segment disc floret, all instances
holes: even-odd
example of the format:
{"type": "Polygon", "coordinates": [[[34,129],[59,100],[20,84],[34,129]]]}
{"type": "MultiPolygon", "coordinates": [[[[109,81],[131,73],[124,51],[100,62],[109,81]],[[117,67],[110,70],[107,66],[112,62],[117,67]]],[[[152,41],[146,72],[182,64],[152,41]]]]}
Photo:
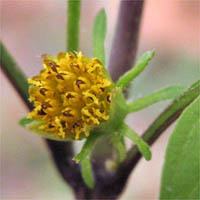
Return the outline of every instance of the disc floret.
{"type": "Polygon", "coordinates": [[[31,84],[29,90],[30,98],[29,100],[34,102],[34,110],[29,113],[29,117],[36,120],[41,120],[44,122],[39,128],[50,133],[59,138],[70,139],[75,139],[77,140],[88,136],[91,129],[100,124],[100,123],[109,119],[109,111],[111,102],[112,90],[113,85],[110,79],[105,74],[104,68],[102,64],[98,59],[94,58],[91,59],[84,56],[80,53],[75,54],[71,53],[59,53],[57,57],[47,56],[43,57],[43,64],[44,68],[40,73],[27,81],[31,84]]]}

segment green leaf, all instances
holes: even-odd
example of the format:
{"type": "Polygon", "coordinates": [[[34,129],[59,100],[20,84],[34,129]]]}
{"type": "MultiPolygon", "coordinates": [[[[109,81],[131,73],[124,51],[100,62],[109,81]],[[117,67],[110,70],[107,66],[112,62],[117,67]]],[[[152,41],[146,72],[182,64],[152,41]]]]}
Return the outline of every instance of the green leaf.
{"type": "Polygon", "coordinates": [[[125,124],[121,127],[120,132],[122,135],[127,137],[134,142],[137,146],[139,150],[142,154],[146,160],[150,160],[151,158],[151,153],[149,145],[139,136],[138,135],[135,131],[131,129],[128,125],[125,124]]]}
{"type": "Polygon", "coordinates": [[[106,14],[104,9],[102,9],[98,14],[96,17],[94,24],[93,33],[93,51],[94,57],[97,57],[103,64],[105,67],[105,57],[104,44],[106,33],[106,14]]]}
{"type": "Polygon", "coordinates": [[[26,125],[27,125],[34,121],[34,119],[26,118],[28,117],[22,117],[24,118],[20,119],[19,123],[22,127],[26,127],[26,125]]]}
{"type": "Polygon", "coordinates": [[[199,152],[200,138],[199,129],[200,131],[200,96],[193,101],[184,111],[179,119],[175,128],[169,140],[168,146],[166,152],[165,161],[163,171],[161,184],[160,199],[200,199],[200,181],[199,173],[200,169],[199,162],[200,156],[199,152]]]}
{"type": "Polygon", "coordinates": [[[80,17],[81,4],[81,0],[68,0],[67,20],[67,51],[78,51],[79,41],[80,17]]]}
{"type": "Polygon", "coordinates": [[[85,157],[81,162],[81,172],[83,179],[88,186],[88,187],[92,189],[94,186],[94,180],[92,170],[92,168],[89,156],[85,157]]]}
{"type": "Polygon", "coordinates": [[[127,72],[122,76],[119,79],[116,84],[117,87],[122,87],[122,90],[124,90],[134,78],[135,78],[144,70],[146,66],[148,66],[149,63],[155,54],[155,51],[150,51],[146,52],[132,68],[132,69],[127,72]]]}
{"type": "Polygon", "coordinates": [[[115,147],[119,154],[119,162],[121,162],[125,160],[126,156],[126,148],[123,136],[120,135],[116,133],[117,134],[110,134],[111,140],[112,143],[114,147],[115,147]]]}
{"type": "Polygon", "coordinates": [[[185,87],[183,86],[169,86],[169,87],[162,89],[158,91],[147,96],[146,96],[134,101],[127,104],[127,108],[129,113],[135,112],[145,108],[160,101],[161,101],[165,100],[179,97],[185,91],[185,87]]]}
{"type": "Polygon", "coordinates": [[[93,131],[91,131],[90,135],[86,140],[86,141],[81,150],[81,152],[74,157],[74,160],[78,163],[87,158],[87,156],[91,153],[92,149],[93,148],[97,138],[101,135],[100,134],[93,131]]]}

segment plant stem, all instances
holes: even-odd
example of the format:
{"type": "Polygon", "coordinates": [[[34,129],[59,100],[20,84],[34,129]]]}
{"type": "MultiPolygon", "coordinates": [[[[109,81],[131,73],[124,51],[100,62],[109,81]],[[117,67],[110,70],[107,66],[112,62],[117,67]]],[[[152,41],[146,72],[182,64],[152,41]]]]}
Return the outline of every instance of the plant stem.
{"type": "Polygon", "coordinates": [[[93,56],[99,59],[105,67],[105,53],[104,46],[106,34],[107,24],[107,20],[106,16],[105,9],[101,9],[103,10],[100,10],[95,19],[93,30],[93,56]]]}
{"type": "Polygon", "coordinates": [[[80,22],[80,16],[81,4],[81,0],[68,0],[67,19],[67,51],[78,51],[79,45],[79,32],[80,26],[79,28],[80,22]]]}
{"type": "Polygon", "coordinates": [[[30,109],[34,108],[33,107],[33,106],[28,100],[29,96],[28,91],[28,83],[24,73],[21,71],[18,65],[12,57],[6,48],[3,44],[1,40],[0,42],[0,64],[4,73],[9,79],[12,83],[13,86],[16,90],[24,102],[28,107],[30,109]]]}
{"type": "MultiPolygon", "coordinates": [[[[200,94],[200,86],[197,86],[197,87],[190,89],[179,98],[174,101],[168,108],[163,111],[153,123],[144,133],[142,137],[149,145],[152,145],[163,132],[176,120],[187,106],[193,102],[196,97],[200,94]]],[[[116,174],[115,184],[120,184],[123,186],[126,182],[131,172],[134,168],[142,156],[138,150],[137,146],[135,144],[128,153],[127,159],[125,160],[117,171],[116,174]]]]}
{"type": "Polygon", "coordinates": [[[64,180],[73,190],[75,195],[76,195],[77,199],[82,199],[83,196],[85,196],[89,195],[89,190],[83,180],[81,175],[80,166],[74,161],[73,160],[74,155],[73,148],[73,143],[71,142],[59,142],[51,140],[46,139],[47,146],[48,146],[54,162],[58,170],[58,171],[64,180]]]}
{"type": "Polygon", "coordinates": [[[194,100],[200,93],[200,85],[192,89],[190,89],[186,92],[179,98],[174,101],[154,122],[145,132],[142,137],[144,137],[142,138],[150,144],[150,145],[153,144],[163,131],[167,129],[175,119],[177,117],[178,117],[187,106],[194,101],[194,100]]]}
{"type": "MultiPolygon", "coordinates": [[[[45,139],[45,141],[50,151],[53,158],[55,164],[59,172],[65,181],[73,188],[75,193],[77,197],[82,197],[83,193],[83,187],[86,194],[87,193],[89,189],[88,189],[82,179],[79,167],[72,159],[74,155],[73,151],[73,147],[71,142],[60,142],[47,139],[45,139]]],[[[28,100],[28,85],[26,76],[25,76],[16,63],[5,47],[2,42],[0,42],[1,48],[1,56],[0,60],[1,66],[6,77],[11,81],[12,85],[17,91],[20,95],[28,109],[32,110],[33,107],[28,100]]]]}
{"type": "Polygon", "coordinates": [[[138,42],[139,30],[141,19],[144,0],[136,1],[134,0],[130,1],[126,0],[122,0],[120,6],[120,8],[117,25],[112,48],[111,55],[109,62],[109,68],[108,68],[112,78],[115,81],[125,72],[129,70],[133,65],[136,55],[137,48],[138,42]]]}
{"type": "MultiPolygon", "coordinates": [[[[72,143],[58,142],[49,140],[45,140],[49,148],[55,163],[60,173],[66,182],[68,182],[73,189],[75,194],[78,199],[116,199],[120,193],[121,193],[132,170],[136,165],[141,156],[136,146],[134,146],[129,153],[127,159],[122,164],[115,174],[111,175],[102,168],[99,164],[94,167],[96,182],[95,190],[89,190],[84,183],[81,176],[79,167],[72,159],[73,156],[72,143]]],[[[126,71],[132,67],[135,58],[137,46],[139,27],[143,5],[143,1],[132,1],[122,0],[120,10],[119,19],[112,52],[111,54],[110,67],[110,71],[113,78],[115,80],[126,71]]],[[[151,127],[145,132],[143,136],[146,141],[151,144],[175,121],[187,105],[191,103],[199,93],[199,87],[190,90],[179,99],[176,101],[157,118],[151,127]]],[[[79,31],[79,27],[76,31],[75,44],[72,41],[68,42],[68,50],[74,50],[78,49],[77,30],[79,31]]],[[[9,71],[5,63],[2,67],[6,75],[11,80],[14,67],[13,69],[14,64],[10,65],[12,70],[9,71]]],[[[13,80],[12,82],[15,88],[19,83],[13,80]]],[[[70,13],[68,21],[72,22],[71,17],[74,13],[70,13]]],[[[19,87],[19,92],[24,94],[22,88],[19,87]]],[[[70,36],[75,31],[70,28],[70,36]]],[[[72,0],[70,0],[71,5],[77,1],[72,2],[72,0]]],[[[24,101],[28,107],[28,105],[26,101],[24,101]]],[[[76,29],[79,20],[75,27],[76,29]]],[[[68,26],[73,27],[72,24],[68,26]]]]}

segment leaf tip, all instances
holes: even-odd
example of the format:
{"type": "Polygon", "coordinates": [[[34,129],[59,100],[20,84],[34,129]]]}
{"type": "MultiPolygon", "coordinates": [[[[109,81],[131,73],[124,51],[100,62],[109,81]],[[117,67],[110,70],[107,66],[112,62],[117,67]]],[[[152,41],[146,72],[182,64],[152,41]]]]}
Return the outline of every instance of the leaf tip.
{"type": "Polygon", "coordinates": [[[154,57],[156,53],[154,49],[148,52],[151,58],[153,58],[154,57]]]}
{"type": "Polygon", "coordinates": [[[23,126],[21,127],[26,127],[26,125],[34,121],[33,119],[25,117],[24,117],[20,119],[18,123],[19,123],[19,125],[23,126]]]}
{"type": "Polygon", "coordinates": [[[152,157],[152,154],[150,150],[149,150],[147,154],[144,156],[147,161],[150,161],[152,157]]]}
{"type": "Polygon", "coordinates": [[[99,14],[105,15],[106,17],[106,13],[105,8],[101,8],[99,12],[99,14]]]}

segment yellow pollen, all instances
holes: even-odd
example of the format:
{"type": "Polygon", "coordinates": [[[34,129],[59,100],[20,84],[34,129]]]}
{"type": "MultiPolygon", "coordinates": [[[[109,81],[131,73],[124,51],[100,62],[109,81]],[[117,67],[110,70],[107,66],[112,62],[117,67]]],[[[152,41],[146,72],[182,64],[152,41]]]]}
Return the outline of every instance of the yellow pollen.
{"type": "Polygon", "coordinates": [[[37,120],[41,120],[44,122],[39,128],[45,131],[51,132],[57,137],[66,139],[68,138],[77,140],[89,136],[89,132],[92,128],[109,119],[109,112],[111,101],[112,87],[112,83],[104,74],[104,68],[100,61],[95,58],[91,59],[84,56],[80,53],[75,54],[60,52],[57,57],[49,56],[44,56],[43,63],[44,68],[40,73],[40,74],[28,80],[30,85],[29,90],[30,97],[29,100],[34,102],[34,110],[29,113],[29,117],[37,120]]]}

